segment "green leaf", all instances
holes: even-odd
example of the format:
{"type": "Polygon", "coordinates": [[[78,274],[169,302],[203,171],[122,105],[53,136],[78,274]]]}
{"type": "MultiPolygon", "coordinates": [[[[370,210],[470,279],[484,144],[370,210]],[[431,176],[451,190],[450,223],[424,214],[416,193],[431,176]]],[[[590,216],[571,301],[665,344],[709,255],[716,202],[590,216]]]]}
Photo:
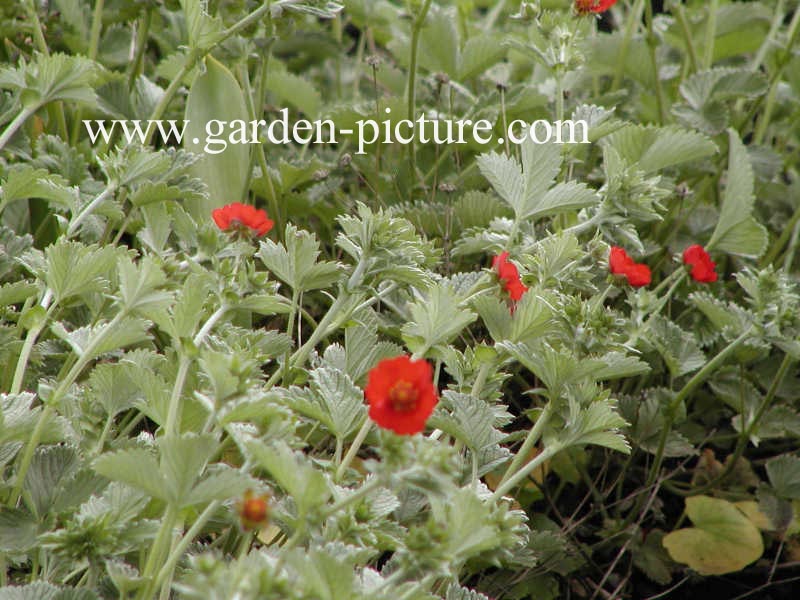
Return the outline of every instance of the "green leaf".
{"type": "Polygon", "coordinates": [[[475,591],[464,588],[456,584],[450,583],[447,589],[445,600],[490,600],[489,597],[475,591]]]}
{"type": "Polygon", "coordinates": [[[288,71],[283,63],[276,60],[270,63],[270,69],[267,79],[267,88],[275,97],[275,102],[281,105],[285,103],[302,112],[307,119],[316,119],[320,114],[323,106],[323,102],[318,88],[306,79],[288,71]]]}
{"type": "Polygon", "coordinates": [[[217,42],[222,36],[223,25],[221,21],[218,17],[211,18],[207,12],[208,5],[199,0],[180,0],[180,4],[184,14],[190,47],[203,49],[209,48],[217,42]]]}
{"type": "Polygon", "coordinates": [[[578,403],[570,399],[568,415],[564,426],[564,430],[558,434],[558,443],[568,446],[597,445],[609,448],[626,454],[630,454],[630,446],[619,430],[627,425],[626,421],[617,413],[612,402],[608,400],[597,400],[582,408],[578,403]]]}
{"type": "Polygon", "coordinates": [[[320,252],[318,239],[314,235],[306,231],[298,230],[295,226],[288,224],[285,231],[284,244],[276,243],[270,240],[261,242],[260,249],[258,256],[267,268],[296,292],[301,292],[329,287],[341,277],[341,267],[338,263],[330,262],[316,262],[320,252]]]}
{"type": "Polygon", "coordinates": [[[612,146],[623,160],[647,173],[658,171],[681,163],[698,161],[715,153],[717,149],[716,145],[707,137],[701,134],[671,126],[661,128],[652,126],[630,125],[606,137],[604,143],[612,146]]]}
{"type": "Polygon", "coordinates": [[[423,352],[440,344],[447,344],[467,326],[478,318],[473,312],[460,306],[459,299],[451,287],[439,282],[408,306],[412,319],[402,327],[403,338],[411,352],[423,352]]]}
{"type": "Polygon", "coordinates": [[[733,504],[725,500],[704,496],[695,496],[686,499],[686,512],[695,527],[679,529],[668,534],[663,538],[663,544],[674,561],[687,565],[702,575],[721,575],[738,571],[760,558],[764,550],[761,534],[758,529],[743,512],[733,504]]]}
{"type": "Polygon", "coordinates": [[[74,474],[79,465],[79,458],[75,448],[68,446],[45,446],[37,449],[25,478],[24,489],[31,501],[34,514],[41,518],[49,512],[62,484],[74,474]]]}
{"type": "Polygon", "coordinates": [[[39,581],[28,585],[17,587],[11,586],[0,589],[0,600],[98,600],[98,597],[94,591],[85,588],[79,589],[64,587],[58,587],[49,583],[39,581]]]}
{"type": "Polygon", "coordinates": [[[180,435],[166,436],[159,439],[159,447],[161,454],[160,469],[167,486],[164,491],[168,500],[179,506],[186,504],[192,488],[202,473],[207,462],[217,448],[217,444],[211,435],[200,435],[192,433],[185,433],[180,435]]]}
{"type": "Polygon", "coordinates": [[[93,88],[98,72],[96,62],[81,56],[70,56],[59,52],[50,55],[36,54],[32,62],[14,68],[9,66],[0,69],[0,89],[11,89],[19,92],[23,106],[33,112],[46,103],[58,100],[75,102],[91,106],[96,104],[96,96],[93,88]]]}
{"type": "Polygon", "coordinates": [[[135,448],[111,453],[103,454],[94,461],[93,468],[99,474],[113,481],[118,481],[145,492],[155,499],[168,500],[168,484],[160,470],[158,462],[151,451],[141,448],[135,448]]]}
{"type": "Polygon", "coordinates": [[[294,452],[282,441],[276,441],[268,445],[253,441],[247,444],[247,449],[257,463],[267,470],[277,484],[289,494],[297,505],[301,515],[312,508],[324,505],[332,494],[321,471],[313,467],[304,455],[299,455],[294,452]]]}
{"type": "Polygon", "coordinates": [[[258,487],[258,481],[237,469],[224,464],[215,464],[208,468],[205,475],[191,490],[184,499],[184,505],[193,505],[204,504],[216,500],[220,501],[236,497],[241,497],[246,490],[258,487]]]}
{"type": "Polygon", "coordinates": [[[769,460],[766,464],[767,475],[777,495],[782,498],[795,500],[800,498],[800,457],[792,455],[785,454],[769,460]]]}
{"type": "Polygon", "coordinates": [[[691,333],[683,330],[673,322],[659,315],[654,315],[648,322],[649,326],[645,336],[647,340],[658,352],[664,360],[673,377],[679,377],[697,370],[705,364],[705,357],[699,347],[695,336],[691,333]]]}
{"type": "Polygon", "coordinates": [[[61,176],[49,173],[46,169],[35,168],[29,164],[21,164],[9,170],[0,190],[0,213],[8,205],[15,201],[33,198],[39,198],[53,202],[60,209],[74,210],[79,201],[77,188],[69,187],[67,181],[61,176]]]}
{"type": "Polygon", "coordinates": [[[60,322],[52,323],[51,331],[70,346],[76,355],[87,360],[100,356],[108,352],[143,342],[149,339],[148,331],[152,323],[148,321],[142,319],[126,317],[114,324],[113,322],[103,323],[92,326],[87,326],[68,332],[60,322]],[[88,350],[92,350],[90,356],[85,356],[88,350]]]}
{"type": "Polygon", "coordinates": [[[165,274],[152,258],[146,256],[137,265],[127,257],[121,258],[118,263],[120,301],[127,312],[136,311],[143,313],[150,310],[164,309],[172,301],[172,294],[158,289],[166,285],[167,281],[165,274]]]}
{"type": "Polygon", "coordinates": [[[468,395],[446,390],[436,413],[430,418],[429,425],[440,429],[464,443],[471,451],[480,452],[497,445],[507,436],[495,427],[497,416],[494,408],[484,400],[468,395]],[[446,406],[447,411],[443,410],[446,406]]]}
{"type": "Polygon", "coordinates": [[[54,300],[59,303],[77,295],[108,291],[108,279],[115,266],[117,258],[120,254],[114,246],[86,246],[77,242],[68,241],[61,239],[57,243],[46,248],[45,253],[46,264],[42,265],[44,272],[37,268],[32,269],[36,275],[44,280],[53,293],[54,300]]]}
{"type": "Polygon", "coordinates": [[[758,258],[766,248],[767,240],[766,230],[751,217],[755,199],[754,192],[754,175],[747,151],[735,130],[729,129],[729,162],[726,183],[719,220],[706,248],[718,247],[731,253],[758,258]]]}
{"type": "Polygon", "coordinates": [[[214,153],[203,151],[209,140],[206,131],[211,121],[225,121],[233,129],[232,121],[238,121],[250,137],[249,116],[242,91],[236,79],[226,67],[211,56],[205,58],[205,71],[197,75],[191,86],[186,102],[185,118],[188,122],[183,143],[185,149],[202,154],[202,158],[193,166],[193,174],[207,185],[209,197],[204,200],[193,199],[185,202],[186,209],[199,222],[205,221],[213,209],[228,203],[243,201],[250,168],[250,145],[245,143],[234,143],[227,141],[233,131],[225,131],[212,138],[226,140],[225,148],[210,146],[214,153]]]}
{"type": "MultiPolygon", "coordinates": [[[[11,509],[4,506],[0,508],[0,551],[11,553],[26,552],[37,543],[37,539],[39,524],[35,517],[28,512],[20,509],[11,509]]],[[[4,588],[0,588],[1,595],[4,588]]]]}

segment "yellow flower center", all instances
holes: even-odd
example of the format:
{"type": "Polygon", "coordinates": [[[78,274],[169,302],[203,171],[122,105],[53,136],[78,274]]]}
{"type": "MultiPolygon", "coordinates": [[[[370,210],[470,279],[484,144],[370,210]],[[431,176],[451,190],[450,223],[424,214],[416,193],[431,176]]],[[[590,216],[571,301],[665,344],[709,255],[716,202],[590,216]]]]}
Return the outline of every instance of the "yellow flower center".
{"type": "Polygon", "coordinates": [[[400,380],[389,390],[389,399],[394,410],[398,412],[408,412],[413,411],[416,407],[418,396],[418,392],[412,383],[404,380],[400,380]]]}

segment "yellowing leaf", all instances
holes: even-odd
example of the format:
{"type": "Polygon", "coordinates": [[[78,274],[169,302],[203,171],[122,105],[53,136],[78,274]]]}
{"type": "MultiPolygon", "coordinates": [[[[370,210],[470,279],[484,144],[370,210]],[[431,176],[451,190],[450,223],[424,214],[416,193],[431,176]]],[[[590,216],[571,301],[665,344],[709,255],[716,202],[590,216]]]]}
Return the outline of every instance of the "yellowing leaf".
{"type": "Polygon", "coordinates": [[[664,537],[663,544],[674,561],[687,565],[702,575],[719,575],[739,571],[762,556],[764,550],[762,538],[757,526],[735,505],[725,500],[704,496],[697,496],[686,499],[686,511],[694,526],[674,531],[664,537]]]}
{"type": "Polygon", "coordinates": [[[757,528],[762,531],[774,531],[776,528],[768,516],[759,509],[758,502],[754,501],[741,501],[735,503],[735,506],[744,513],[757,528]]]}

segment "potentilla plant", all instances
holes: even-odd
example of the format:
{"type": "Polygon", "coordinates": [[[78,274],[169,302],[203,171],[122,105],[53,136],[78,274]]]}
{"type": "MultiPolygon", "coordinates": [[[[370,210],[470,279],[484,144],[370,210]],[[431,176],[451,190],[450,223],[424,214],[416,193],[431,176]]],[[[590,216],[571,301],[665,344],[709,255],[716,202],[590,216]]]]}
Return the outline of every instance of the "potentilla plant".
{"type": "Polygon", "coordinates": [[[772,585],[796,562],[800,492],[798,381],[800,306],[795,259],[800,229],[797,128],[800,12],[783,3],[673,2],[658,16],[649,1],[395,2],[93,2],[75,0],[1,7],[0,163],[0,598],[189,598],[379,600],[653,596],[718,575],[772,585]],[[432,119],[487,120],[492,141],[382,143],[356,139],[360,120],[370,118],[388,130],[423,113],[432,119]],[[341,135],[336,144],[266,144],[258,120],[327,118],[341,135]],[[589,144],[509,138],[509,123],[585,121],[589,144]],[[234,124],[221,152],[207,152],[206,123],[234,124]],[[157,136],[183,119],[184,139],[157,136]],[[118,124],[105,139],[85,121],[118,124]],[[126,138],[135,121],[143,135],[126,138]]]}

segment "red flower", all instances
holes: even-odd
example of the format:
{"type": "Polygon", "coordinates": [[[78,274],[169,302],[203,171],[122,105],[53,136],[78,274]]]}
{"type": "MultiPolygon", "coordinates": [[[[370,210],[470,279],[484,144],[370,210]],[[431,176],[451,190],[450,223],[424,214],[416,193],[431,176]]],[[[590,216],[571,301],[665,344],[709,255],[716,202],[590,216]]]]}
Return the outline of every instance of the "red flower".
{"type": "Polygon", "coordinates": [[[697,282],[706,283],[716,282],[718,277],[715,270],[716,264],[712,261],[710,256],[706,250],[700,244],[694,244],[685,249],[683,253],[683,263],[692,267],[690,274],[692,278],[697,282]]]}
{"type": "Polygon", "coordinates": [[[413,361],[407,356],[403,355],[398,357],[380,361],[369,373],[365,393],[369,406],[369,417],[381,427],[405,435],[412,435],[423,431],[426,422],[438,401],[438,394],[433,382],[433,373],[430,364],[422,359],[413,361]]]}
{"type": "Polygon", "coordinates": [[[268,218],[267,214],[264,210],[258,209],[252,206],[239,203],[234,203],[212,210],[212,217],[219,228],[224,231],[246,228],[248,228],[259,237],[263,236],[272,229],[274,222],[268,218]]]}
{"type": "Polygon", "coordinates": [[[577,12],[581,14],[592,13],[601,13],[610,9],[618,0],[575,0],[575,8],[577,12]]]}
{"type": "Polygon", "coordinates": [[[237,507],[242,527],[247,530],[259,529],[266,525],[269,515],[268,495],[262,495],[256,496],[251,490],[247,490],[244,495],[244,498],[239,502],[237,507]]]}
{"type": "Polygon", "coordinates": [[[624,276],[630,285],[637,287],[645,286],[651,284],[651,271],[647,265],[635,262],[627,253],[624,249],[616,246],[612,246],[609,255],[609,266],[612,274],[624,276]]]}
{"type": "Polygon", "coordinates": [[[522,282],[517,268],[514,264],[508,261],[509,252],[502,252],[499,256],[493,257],[492,266],[496,271],[502,283],[505,290],[513,301],[519,301],[528,289],[522,282]]]}

